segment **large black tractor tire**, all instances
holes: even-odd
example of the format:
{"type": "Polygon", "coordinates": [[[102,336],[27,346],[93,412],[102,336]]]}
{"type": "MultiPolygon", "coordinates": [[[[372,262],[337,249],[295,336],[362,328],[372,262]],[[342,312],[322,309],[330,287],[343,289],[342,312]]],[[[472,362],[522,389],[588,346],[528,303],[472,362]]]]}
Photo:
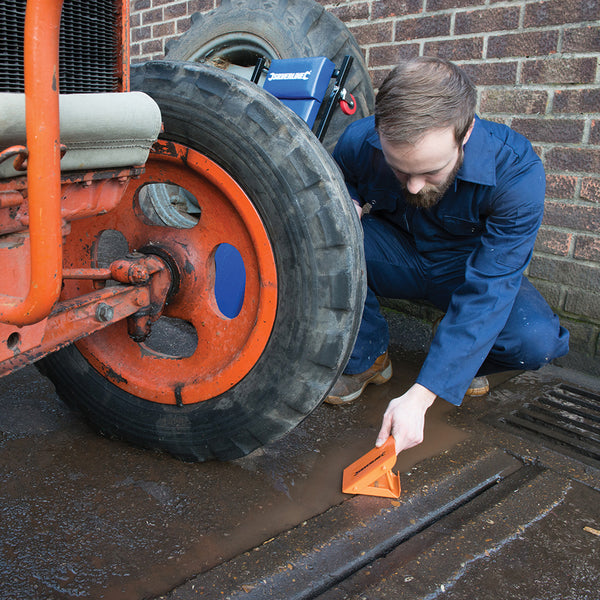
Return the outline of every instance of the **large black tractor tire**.
{"type": "MultiPolygon", "coordinates": [[[[167,59],[204,62],[230,70],[248,80],[259,57],[267,59],[325,56],[341,67],[344,56],[349,55],[355,59],[345,87],[357,101],[357,112],[352,116],[344,115],[338,107],[329,125],[323,144],[330,152],[341,134],[351,121],[371,115],[374,104],[374,94],[371,80],[360,49],[355,39],[343,23],[313,0],[223,0],[219,7],[207,13],[197,13],[193,15],[191,28],[179,38],[171,40],[167,46],[167,59]]],[[[323,114],[317,116],[316,126],[323,114]]]]}
{"type": "MultiPolygon", "coordinates": [[[[53,382],[61,399],[80,410],[101,433],[144,447],[161,449],[185,460],[234,459],[281,437],[297,425],[317,407],[345,366],[357,333],[366,289],[361,227],[336,165],[299,118],[282,108],[279,102],[252,84],[219,69],[193,63],[156,61],[133,68],[132,87],[150,94],[161,108],[165,128],[160,138],[200,152],[236,179],[262,220],[273,251],[277,277],[277,301],[273,325],[264,349],[249,372],[227,391],[202,401],[182,403],[174,401],[185,397],[185,388],[176,390],[173,402],[156,402],[130,392],[121,367],[111,364],[110,352],[98,371],[74,344],[42,360],[42,370],[53,382]]],[[[220,352],[219,340],[215,336],[212,352],[220,352]]],[[[176,237],[179,229],[161,228],[176,237]]],[[[133,343],[124,334],[121,343],[133,343]]],[[[169,234],[162,241],[168,248],[169,234]]],[[[199,355],[198,373],[203,369],[199,355]]],[[[204,198],[198,198],[201,209],[204,198]]]]}

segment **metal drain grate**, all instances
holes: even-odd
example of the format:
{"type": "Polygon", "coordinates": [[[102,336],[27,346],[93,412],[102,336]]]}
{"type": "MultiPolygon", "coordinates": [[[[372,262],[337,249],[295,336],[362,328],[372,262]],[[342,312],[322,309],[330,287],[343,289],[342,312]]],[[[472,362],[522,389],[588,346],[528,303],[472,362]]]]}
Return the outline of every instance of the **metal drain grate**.
{"type": "Polygon", "coordinates": [[[578,455],[595,466],[600,466],[600,395],[564,384],[560,384],[532,402],[523,405],[509,415],[501,418],[500,422],[523,433],[535,436],[560,445],[562,449],[578,455]]]}

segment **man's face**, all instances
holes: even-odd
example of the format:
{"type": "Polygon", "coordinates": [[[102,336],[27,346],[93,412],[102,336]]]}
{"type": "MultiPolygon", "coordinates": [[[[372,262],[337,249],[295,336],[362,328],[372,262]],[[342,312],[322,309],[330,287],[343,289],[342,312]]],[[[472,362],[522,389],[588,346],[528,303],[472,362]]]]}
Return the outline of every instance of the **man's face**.
{"type": "MultiPolygon", "coordinates": [[[[386,161],[402,185],[405,199],[410,203],[416,206],[427,208],[434,206],[441,198],[453,182],[462,163],[464,153],[463,148],[458,146],[452,128],[433,129],[424,135],[419,141],[414,144],[391,145],[384,137],[380,136],[383,153],[386,161]]],[[[470,135],[471,128],[465,137],[464,144],[470,135]]]]}

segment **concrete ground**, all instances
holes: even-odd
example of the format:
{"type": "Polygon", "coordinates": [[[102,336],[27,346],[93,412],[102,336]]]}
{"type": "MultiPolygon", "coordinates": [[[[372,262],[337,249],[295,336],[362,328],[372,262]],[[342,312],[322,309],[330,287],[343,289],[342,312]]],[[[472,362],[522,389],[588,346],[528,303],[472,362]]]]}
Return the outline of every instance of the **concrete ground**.
{"type": "Polygon", "coordinates": [[[438,400],[428,414],[425,443],[400,455],[395,469],[401,474],[402,492],[399,500],[342,494],[342,470],[372,447],[385,406],[412,383],[427,343],[427,332],[410,336],[411,343],[393,348],[395,375],[389,384],[370,388],[356,404],[346,407],[321,406],[285,439],[230,463],[191,464],[96,436],[79,417],[61,404],[49,383],[30,367],[0,380],[0,599],[5,600],[99,598],[111,599],[266,598],[274,599],[317,598],[321,600],[409,598],[478,599],[598,599],[600,587],[600,380],[551,366],[536,373],[512,373],[494,377],[492,392],[484,398],[467,400],[458,409],[438,400]]]}

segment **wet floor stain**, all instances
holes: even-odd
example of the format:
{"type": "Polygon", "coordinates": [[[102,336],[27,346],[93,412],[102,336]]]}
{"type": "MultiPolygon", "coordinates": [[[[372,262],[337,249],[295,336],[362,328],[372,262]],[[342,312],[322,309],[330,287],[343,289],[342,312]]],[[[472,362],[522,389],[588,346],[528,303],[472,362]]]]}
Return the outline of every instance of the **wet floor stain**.
{"type": "MultiPolygon", "coordinates": [[[[406,390],[416,375],[416,366],[399,358],[393,381],[381,387],[370,386],[358,403],[347,407],[321,406],[287,437],[244,458],[228,463],[191,464],[99,437],[57,399],[50,384],[31,367],[0,380],[0,489],[1,503],[0,598],[7,600],[96,598],[109,600],[147,598],[163,594],[187,579],[260,544],[349,498],[341,492],[342,469],[373,447],[383,413],[390,399],[406,390]]],[[[428,413],[424,444],[402,454],[396,468],[407,478],[413,465],[462,441],[468,434],[447,424],[451,406],[439,400],[428,413]]]]}

